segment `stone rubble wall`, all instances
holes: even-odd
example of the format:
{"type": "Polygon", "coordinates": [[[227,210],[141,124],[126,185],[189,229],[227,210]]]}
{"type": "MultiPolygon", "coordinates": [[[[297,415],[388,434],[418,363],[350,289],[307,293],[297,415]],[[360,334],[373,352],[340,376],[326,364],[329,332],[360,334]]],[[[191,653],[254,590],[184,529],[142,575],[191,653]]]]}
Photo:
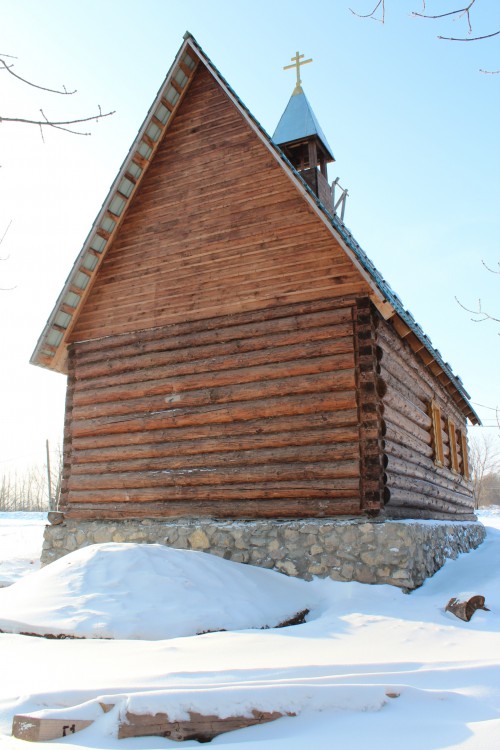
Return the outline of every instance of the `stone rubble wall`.
{"type": "Polygon", "coordinates": [[[419,586],[442,566],[446,560],[477,547],[485,539],[485,528],[478,522],[419,521],[378,521],[365,519],[321,520],[283,521],[268,520],[248,521],[219,521],[208,519],[93,521],[64,520],[61,524],[46,526],[42,556],[43,566],[78,548],[101,542],[158,543],[181,549],[201,550],[234,561],[272,569],[309,580],[314,576],[342,581],[357,581],[365,583],[384,583],[410,590],[419,586]]]}

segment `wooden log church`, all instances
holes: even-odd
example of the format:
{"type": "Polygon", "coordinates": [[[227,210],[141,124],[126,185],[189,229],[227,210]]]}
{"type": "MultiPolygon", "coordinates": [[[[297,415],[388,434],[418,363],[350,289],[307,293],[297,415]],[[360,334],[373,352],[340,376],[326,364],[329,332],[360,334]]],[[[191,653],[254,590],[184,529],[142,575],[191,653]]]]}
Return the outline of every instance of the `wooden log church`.
{"type": "Polygon", "coordinates": [[[222,519],[226,520],[368,518],[474,519],[474,503],[467,458],[466,421],[479,422],[464,387],[343,224],[327,176],[327,164],[333,161],[333,153],[300,85],[297,52],[297,86],[272,138],[268,136],[191,35],[187,35],[102,207],[35,349],[31,362],[68,375],[61,505],[65,519],[82,521],[137,519],[222,519]]]}

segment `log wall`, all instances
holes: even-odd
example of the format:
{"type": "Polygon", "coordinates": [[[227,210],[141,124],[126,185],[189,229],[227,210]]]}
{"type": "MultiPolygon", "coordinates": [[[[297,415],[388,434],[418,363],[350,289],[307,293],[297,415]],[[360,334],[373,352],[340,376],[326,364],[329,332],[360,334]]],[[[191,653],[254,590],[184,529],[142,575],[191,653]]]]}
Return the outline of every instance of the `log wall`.
{"type": "Polygon", "coordinates": [[[463,474],[463,460],[461,446],[457,444],[459,471],[452,470],[449,439],[448,418],[452,419],[459,433],[466,433],[466,421],[454,402],[439,382],[386,321],[378,315],[377,340],[380,352],[379,371],[384,393],[382,400],[383,414],[386,513],[393,517],[472,517],[474,506],[471,482],[463,474]],[[436,465],[431,410],[431,404],[433,400],[439,405],[442,415],[440,428],[443,446],[443,466],[436,465]]]}
{"type": "MultiPolygon", "coordinates": [[[[362,509],[360,482],[360,439],[356,387],[358,378],[354,334],[357,315],[353,299],[302,303],[273,309],[178,324],[72,344],[70,348],[62,509],[69,517],[96,518],[207,516],[237,518],[321,516],[359,514],[362,509]]],[[[375,507],[373,494],[368,507],[375,507]]]]}

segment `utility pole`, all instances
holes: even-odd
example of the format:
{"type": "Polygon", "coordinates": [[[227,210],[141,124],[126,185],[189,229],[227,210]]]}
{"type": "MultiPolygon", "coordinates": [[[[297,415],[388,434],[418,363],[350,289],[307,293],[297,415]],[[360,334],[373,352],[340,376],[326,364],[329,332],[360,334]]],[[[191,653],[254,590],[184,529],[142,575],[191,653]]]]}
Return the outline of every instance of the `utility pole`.
{"type": "Polygon", "coordinates": [[[52,496],[51,475],[50,460],[49,441],[50,440],[46,439],[46,447],[47,469],[48,495],[49,507],[49,511],[52,510],[52,496]]]}

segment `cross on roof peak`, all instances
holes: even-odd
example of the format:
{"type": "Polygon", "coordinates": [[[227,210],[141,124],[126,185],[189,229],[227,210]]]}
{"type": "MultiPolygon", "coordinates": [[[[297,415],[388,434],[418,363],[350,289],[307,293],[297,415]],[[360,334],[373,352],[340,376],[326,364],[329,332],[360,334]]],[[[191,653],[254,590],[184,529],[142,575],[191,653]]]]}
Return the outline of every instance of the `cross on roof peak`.
{"type": "Polygon", "coordinates": [[[301,86],[300,70],[300,66],[313,62],[312,58],[306,60],[302,60],[305,54],[299,54],[299,51],[297,51],[295,57],[291,58],[292,65],[283,66],[283,70],[286,70],[296,68],[296,77],[297,75],[296,85],[292,94],[293,95],[303,93],[301,86]]]}

